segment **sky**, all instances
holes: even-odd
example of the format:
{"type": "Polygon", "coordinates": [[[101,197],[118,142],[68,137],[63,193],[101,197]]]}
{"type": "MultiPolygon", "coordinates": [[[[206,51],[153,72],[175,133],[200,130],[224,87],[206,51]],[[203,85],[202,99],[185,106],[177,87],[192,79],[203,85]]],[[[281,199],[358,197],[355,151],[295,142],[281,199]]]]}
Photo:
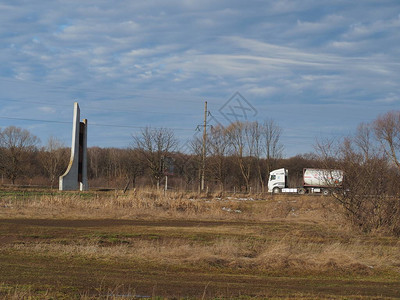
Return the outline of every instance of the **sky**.
{"type": "Polygon", "coordinates": [[[183,147],[198,132],[196,128],[203,123],[205,100],[208,105],[208,123],[226,126],[232,121],[257,121],[274,120],[283,130],[281,139],[286,157],[314,151],[317,139],[335,139],[352,134],[360,123],[370,122],[387,111],[399,109],[400,97],[400,0],[394,0],[263,0],[222,0],[218,1],[170,0],[127,1],[121,0],[35,0],[0,0],[0,127],[17,126],[28,130],[46,144],[49,137],[55,137],[67,146],[71,144],[73,107],[74,101],[79,103],[82,119],[88,119],[88,146],[125,148],[132,145],[132,137],[146,127],[172,129],[183,147]]]}

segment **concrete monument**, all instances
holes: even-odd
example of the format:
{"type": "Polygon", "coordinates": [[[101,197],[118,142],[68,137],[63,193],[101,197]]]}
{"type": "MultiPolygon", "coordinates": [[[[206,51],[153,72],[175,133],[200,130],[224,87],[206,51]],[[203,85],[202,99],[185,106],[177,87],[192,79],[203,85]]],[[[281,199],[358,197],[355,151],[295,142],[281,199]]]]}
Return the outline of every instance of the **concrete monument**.
{"type": "Polygon", "coordinates": [[[76,101],[74,104],[73,126],[72,133],[72,141],[70,162],[66,171],[59,179],[59,190],[63,191],[66,190],[82,190],[80,191],[88,190],[87,169],[87,118],[80,122],[80,110],[79,106],[76,101]]]}

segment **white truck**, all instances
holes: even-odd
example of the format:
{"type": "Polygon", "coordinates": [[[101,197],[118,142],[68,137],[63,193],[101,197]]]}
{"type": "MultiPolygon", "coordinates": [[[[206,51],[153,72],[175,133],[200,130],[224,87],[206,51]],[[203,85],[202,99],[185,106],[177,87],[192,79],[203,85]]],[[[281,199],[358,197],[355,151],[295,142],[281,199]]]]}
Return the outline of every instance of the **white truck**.
{"type": "Polygon", "coordinates": [[[291,188],[288,187],[288,169],[282,168],[270,172],[268,183],[268,191],[275,194],[282,193],[296,193],[300,194],[311,193],[321,193],[324,195],[328,195],[333,189],[341,187],[343,180],[343,171],[339,170],[320,169],[316,169],[308,168],[303,169],[303,184],[301,187],[291,188]]]}

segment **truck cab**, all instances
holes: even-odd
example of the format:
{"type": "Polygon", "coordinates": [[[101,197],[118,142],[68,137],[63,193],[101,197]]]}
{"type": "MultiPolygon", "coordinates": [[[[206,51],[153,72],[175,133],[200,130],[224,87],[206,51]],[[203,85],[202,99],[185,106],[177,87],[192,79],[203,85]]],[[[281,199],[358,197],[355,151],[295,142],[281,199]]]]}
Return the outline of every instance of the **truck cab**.
{"type": "Polygon", "coordinates": [[[268,192],[277,193],[279,193],[282,189],[287,188],[288,182],[288,170],[284,168],[274,170],[270,172],[269,176],[268,185],[268,192]]]}

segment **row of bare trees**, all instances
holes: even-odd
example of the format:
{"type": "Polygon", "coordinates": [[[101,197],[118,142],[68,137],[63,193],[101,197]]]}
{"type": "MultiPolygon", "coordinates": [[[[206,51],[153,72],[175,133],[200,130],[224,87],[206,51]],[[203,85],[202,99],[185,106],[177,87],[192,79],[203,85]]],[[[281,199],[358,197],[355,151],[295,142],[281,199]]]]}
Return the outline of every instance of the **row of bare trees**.
{"type": "Polygon", "coordinates": [[[0,143],[1,147],[0,156],[1,165],[0,166],[3,176],[9,178],[14,185],[16,179],[29,170],[31,163],[35,159],[31,159],[36,155],[36,146],[38,142],[38,138],[32,135],[27,130],[11,126],[0,131],[0,143]]]}
{"type": "MultiPolygon", "coordinates": [[[[211,128],[206,140],[195,138],[191,141],[192,154],[183,158],[179,150],[177,140],[172,130],[161,128],[146,128],[138,135],[133,137],[133,148],[138,151],[143,160],[147,165],[158,188],[171,162],[182,172],[190,173],[191,179],[198,178],[200,183],[200,172],[205,165],[206,179],[219,186],[219,190],[224,190],[227,184],[228,174],[238,174],[241,179],[235,181],[247,192],[251,189],[252,184],[258,187],[260,191],[264,191],[264,184],[274,161],[282,157],[283,146],[280,142],[282,130],[272,119],[261,124],[257,122],[238,122],[226,127],[218,126],[211,128]],[[207,157],[205,163],[202,156],[204,149],[207,157]]],[[[186,174],[178,174],[184,176],[186,174]]]]}
{"type": "Polygon", "coordinates": [[[50,137],[46,146],[38,149],[40,141],[35,135],[31,134],[28,130],[13,126],[10,126],[0,131],[0,169],[3,180],[6,178],[14,185],[18,179],[23,178],[25,183],[31,183],[33,178],[38,177],[47,177],[52,187],[65,168],[68,161],[69,150],[65,148],[56,138],[50,137]]]}
{"type": "MultiPolygon", "coordinates": [[[[152,185],[159,188],[166,174],[175,175],[170,178],[182,189],[197,189],[201,166],[202,141],[195,138],[190,142],[190,153],[184,153],[180,150],[177,138],[172,130],[164,128],[156,128],[146,127],[137,135],[132,137],[131,146],[125,149],[92,147],[88,149],[88,168],[89,180],[96,186],[114,187],[124,185],[140,183],[144,185],[152,185]]],[[[250,191],[253,186],[259,191],[264,191],[265,181],[274,162],[281,158],[283,147],[280,142],[282,130],[274,121],[269,120],[261,124],[257,122],[235,123],[226,128],[219,126],[212,128],[209,132],[206,143],[206,183],[209,188],[223,190],[230,187],[237,190],[250,191]]],[[[69,158],[69,149],[54,137],[50,137],[45,146],[40,147],[38,138],[25,129],[10,126],[0,131],[0,170],[3,177],[8,179],[13,185],[17,182],[27,184],[40,178],[52,187],[57,183],[59,177],[66,169],[69,158]]]]}
{"type": "MultiPolygon", "coordinates": [[[[281,140],[282,129],[272,120],[268,120],[263,123],[255,122],[236,122],[227,127],[217,126],[211,129],[207,139],[206,147],[206,151],[208,158],[207,162],[208,170],[208,177],[218,183],[221,190],[225,189],[227,174],[227,166],[230,161],[226,158],[231,158],[240,175],[242,183],[246,192],[250,190],[252,185],[258,187],[258,190],[264,191],[265,181],[272,168],[274,162],[282,158],[283,150],[283,146],[281,140]]],[[[201,140],[195,139],[192,144],[194,152],[200,155],[201,140]]]]}

